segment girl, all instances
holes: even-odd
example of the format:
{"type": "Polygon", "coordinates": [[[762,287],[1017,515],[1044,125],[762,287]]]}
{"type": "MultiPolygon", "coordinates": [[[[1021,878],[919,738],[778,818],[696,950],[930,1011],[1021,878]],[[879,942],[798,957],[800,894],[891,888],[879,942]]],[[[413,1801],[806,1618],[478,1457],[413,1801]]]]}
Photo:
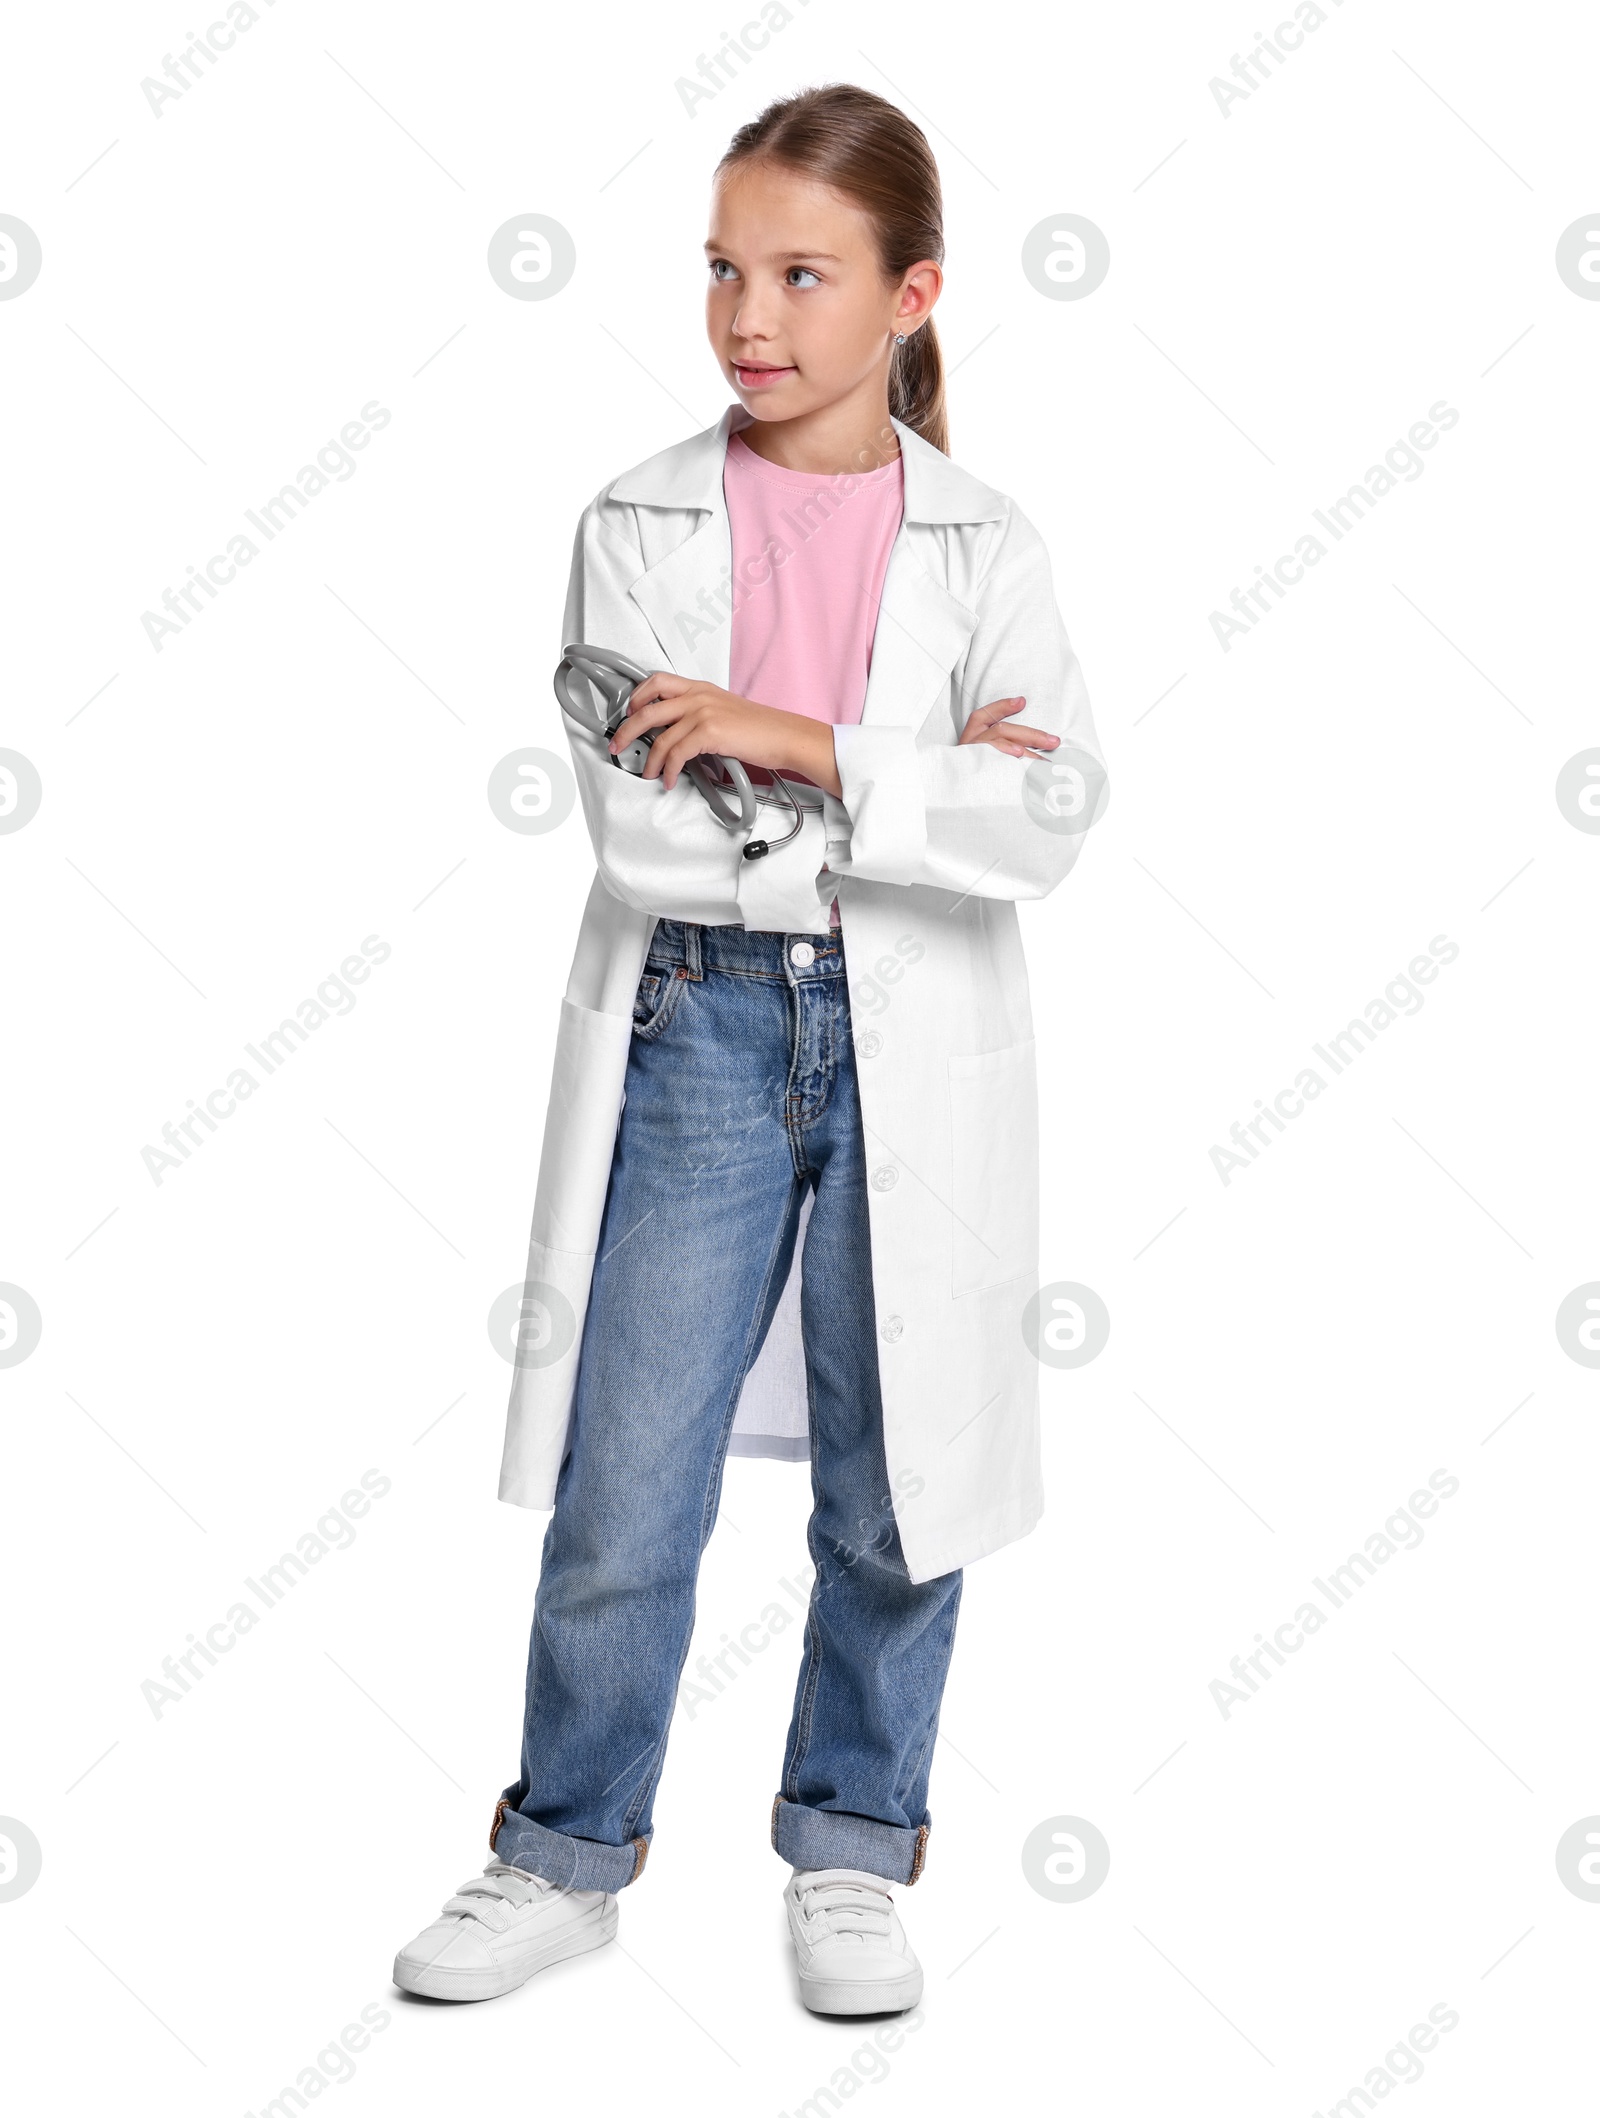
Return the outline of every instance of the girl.
{"type": "Polygon", "coordinates": [[[1014,901],[1045,895],[1069,869],[1105,791],[1092,720],[1038,535],[1011,502],[950,462],[934,311],[944,252],[937,167],[918,127],[876,94],[835,85],[779,100],[736,134],[716,173],[708,248],[708,336],[737,402],[715,426],[612,481],[581,517],[564,638],[621,652],[650,670],[614,735],[567,726],[597,863],[558,1036],[501,1485],[503,1499],[552,1509],[535,1603],[520,1776],[494,1807],[489,1864],[395,1960],[396,1983],[435,1998],[488,1998],[616,1933],[617,1895],[646,1865],[654,1800],[728,1450],[809,1460],[815,1585],[770,1838],[793,1871],[785,1892],[804,2005],[829,2015],[905,2010],[923,1985],[892,1896],[924,1867],[929,1771],[966,1563],[1031,1530],[1040,1510],[1036,1361],[1025,1336],[1037,1274],[1037,1125],[1030,1006],[1014,901]],[[801,828],[763,853],[728,835],[684,767],[708,752],[821,789],[801,828]],[[615,752],[652,736],[642,776],[616,769],[615,752]]]}

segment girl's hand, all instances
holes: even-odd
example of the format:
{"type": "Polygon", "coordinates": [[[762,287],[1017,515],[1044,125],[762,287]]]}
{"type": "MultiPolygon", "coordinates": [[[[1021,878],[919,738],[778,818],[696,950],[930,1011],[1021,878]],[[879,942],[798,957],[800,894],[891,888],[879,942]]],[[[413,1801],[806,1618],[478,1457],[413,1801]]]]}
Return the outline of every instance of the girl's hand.
{"type": "Polygon", "coordinates": [[[671,788],[688,761],[707,752],[734,757],[746,765],[800,773],[836,796],[842,793],[835,760],[831,724],[759,704],[714,685],[665,672],[655,672],[635,687],[629,699],[629,714],[609,740],[613,754],[650,729],[660,730],[650,747],[642,778],[660,777],[671,788]]]}
{"type": "Polygon", "coordinates": [[[960,744],[987,743],[1011,756],[1036,758],[1048,755],[1060,742],[1059,736],[1015,722],[1007,723],[1007,717],[1016,713],[1026,702],[1022,696],[989,703],[974,710],[958,740],[960,744]]]}

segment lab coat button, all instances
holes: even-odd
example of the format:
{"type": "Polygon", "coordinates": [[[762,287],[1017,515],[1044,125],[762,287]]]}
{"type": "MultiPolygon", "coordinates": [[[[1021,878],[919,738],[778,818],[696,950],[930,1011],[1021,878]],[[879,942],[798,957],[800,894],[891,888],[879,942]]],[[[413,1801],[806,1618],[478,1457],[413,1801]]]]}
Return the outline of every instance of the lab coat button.
{"type": "Polygon", "coordinates": [[[874,1057],[882,1050],[883,1040],[881,1035],[875,1030],[869,1030],[857,1038],[857,1052],[864,1057],[874,1057]]]}
{"type": "Polygon", "coordinates": [[[894,1187],[897,1181],[898,1172],[893,1166],[883,1165],[873,1170],[870,1181],[874,1189],[884,1191],[894,1187]]]}
{"type": "Polygon", "coordinates": [[[889,1315],[880,1327],[882,1338],[891,1343],[898,1341],[904,1333],[904,1320],[898,1315],[889,1315]]]}
{"type": "Polygon", "coordinates": [[[815,958],[815,950],[811,944],[802,940],[792,945],[789,952],[791,963],[802,968],[810,966],[815,958]]]}

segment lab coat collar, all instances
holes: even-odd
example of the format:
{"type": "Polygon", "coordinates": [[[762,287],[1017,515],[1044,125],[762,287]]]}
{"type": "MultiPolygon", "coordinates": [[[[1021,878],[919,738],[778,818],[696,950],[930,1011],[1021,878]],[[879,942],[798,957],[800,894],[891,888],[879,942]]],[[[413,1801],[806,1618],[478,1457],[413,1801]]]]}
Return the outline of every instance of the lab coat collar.
{"type": "MultiPolygon", "coordinates": [[[[732,433],[752,423],[754,417],[740,403],[729,404],[716,424],[661,452],[621,475],[608,490],[613,500],[663,507],[704,509],[715,514],[722,505],[722,478],[728,439],[732,433]]],[[[901,421],[890,418],[900,443],[904,473],[904,517],[908,522],[965,523],[1005,519],[1006,506],[1002,496],[956,465],[950,458],[901,421]]]]}

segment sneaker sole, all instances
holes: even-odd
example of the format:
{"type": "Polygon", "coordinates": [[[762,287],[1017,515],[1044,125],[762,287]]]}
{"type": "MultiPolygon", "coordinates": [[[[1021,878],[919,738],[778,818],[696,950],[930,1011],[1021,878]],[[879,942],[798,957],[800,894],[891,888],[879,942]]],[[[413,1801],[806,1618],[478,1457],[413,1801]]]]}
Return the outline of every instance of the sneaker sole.
{"type": "Polygon", "coordinates": [[[802,1974],[799,1980],[800,1997],[808,2010],[819,2014],[844,2016],[900,2012],[915,2006],[922,1998],[923,1972],[918,1968],[897,1979],[884,1981],[809,1979],[802,1974]]]}
{"type": "Polygon", "coordinates": [[[499,1997],[519,1987],[540,1971],[560,1961],[595,1950],[614,1939],[618,1926],[618,1907],[614,1898],[611,1903],[586,1916],[583,1924],[570,1928],[513,1965],[478,1971],[463,1971],[440,1965],[412,1966],[398,1955],[393,1966],[393,1982],[404,1991],[433,1999],[467,2002],[499,1997]]]}

